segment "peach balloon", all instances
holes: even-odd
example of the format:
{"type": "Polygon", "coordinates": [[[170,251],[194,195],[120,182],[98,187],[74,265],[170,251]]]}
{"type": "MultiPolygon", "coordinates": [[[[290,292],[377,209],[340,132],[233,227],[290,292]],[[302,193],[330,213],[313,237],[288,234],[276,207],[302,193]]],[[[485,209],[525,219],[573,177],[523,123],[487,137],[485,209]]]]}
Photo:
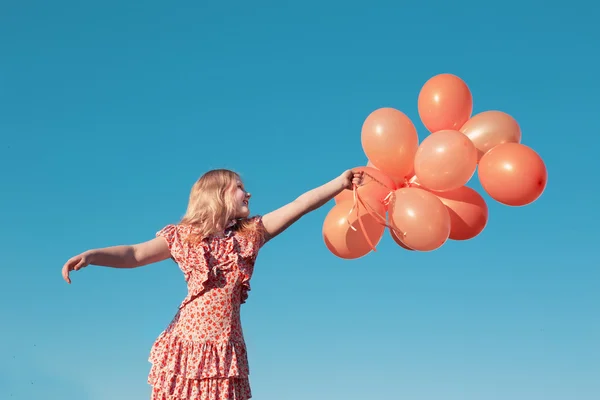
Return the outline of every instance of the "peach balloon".
{"type": "Polygon", "coordinates": [[[516,120],[510,115],[500,111],[485,111],[474,116],[470,119],[461,127],[460,131],[470,139],[478,150],[478,162],[483,155],[497,145],[505,143],[520,143],[522,136],[520,127],[516,120]]]}
{"type": "Polygon", "coordinates": [[[490,150],[480,160],[478,172],[479,179],[484,190],[495,200],[503,204],[511,206],[524,206],[536,201],[544,191],[547,183],[547,169],[541,157],[532,149],[522,144],[514,143],[506,143],[497,146],[490,150]]]}
{"type": "MultiPolygon", "coordinates": [[[[404,177],[390,177],[393,181],[396,187],[397,188],[403,186],[407,180],[414,176],[414,168],[411,168],[411,171],[404,177]]],[[[379,170],[369,161],[368,161],[366,166],[372,168],[379,170]]]]}
{"type": "Polygon", "coordinates": [[[480,234],[488,223],[488,207],[483,197],[473,189],[465,185],[460,188],[440,193],[434,193],[442,202],[447,208],[450,216],[451,226],[449,238],[455,240],[466,240],[471,239],[480,234]]]}
{"type": "MultiPolygon", "coordinates": [[[[353,205],[353,201],[344,201],[334,206],[329,212],[324,221],[323,228],[323,236],[325,244],[331,253],[338,257],[345,259],[354,259],[359,258],[367,254],[372,250],[368,242],[365,237],[365,233],[375,247],[378,244],[384,234],[385,226],[377,219],[368,213],[365,207],[359,207],[359,214],[358,219],[355,210],[349,215],[353,205]],[[359,217],[362,222],[363,230],[359,221],[359,217]],[[356,230],[351,229],[350,223],[356,230]]],[[[378,204],[375,209],[380,215],[385,216],[385,211],[382,204],[378,204]]]]}
{"type": "Polygon", "coordinates": [[[388,229],[390,235],[396,244],[402,248],[406,249],[404,250],[414,251],[414,250],[410,248],[399,239],[397,234],[392,229],[388,229]]]}
{"type": "Polygon", "coordinates": [[[381,108],[372,112],[363,123],[361,134],[361,143],[366,156],[375,167],[392,178],[404,177],[411,169],[414,161],[414,157],[418,147],[418,137],[416,129],[411,120],[403,113],[393,108],[381,108]]]}
{"type": "Polygon", "coordinates": [[[411,168],[410,172],[403,177],[399,178],[393,178],[395,183],[396,183],[397,188],[411,186],[412,184],[413,183],[418,181],[415,175],[414,166],[414,162],[411,168]]]}
{"type": "Polygon", "coordinates": [[[442,246],[448,239],[451,227],[450,217],[447,208],[437,196],[430,192],[419,188],[402,188],[395,191],[393,200],[390,204],[390,209],[389,213],[391,225],[404,235],[401,240],[407,247],[419,251],[432,251],[442,246]]]}
{"type": "Polygon", "coordinates": [[[442,130],[429,135],[420,145],[415,157],[415,173],[421,186],[436,191],[443,191],[456,189],[466,184],[474,174],[477,166],[477,150],[468,137],[458,131],[452,130],[442,130]]]}
{"type": "MultiPolygon", "coordinates": [[[[405,183],[405,177],[399,177],[401,178],[395,177],[391,177],[396,187],[397,188],[401,186],[405,183]]],[[[366,166],[372,168],[379,170],[369,161],[368,162],[366,166]]],[[[411,170],[411,173],[407,174],[407,176],[411,176],[414,175],[414,168],[412,172],[411,170]]]]}
{"type": "MultiPolygon", "coordinates": [[[[376,169],[368,167],[358,167],[352,169],[355,171],[362,171],[366,174],[364,177],[364,183],[357,188],[357,192],[365,202],[374,207],[374,202],[382,203],[387,196],[397,188],[397,187],[394,181],[382,172],[376,169]]],[[[334,197],[335,202],[339,203],[343,201],[349,200],[353,201],[354,198],[353,191],[346,189],[334,197]]]]}
{"type": "Polygon", "coordinates": [[[418,97],[418,110],[421,120],[427,129],[432,132],[449,129],[457,130],[464,125],[471,116],[473,107],[473,102],[472,95],[466,83],[460,78],[451,74],[440,74],[429,79],[423,86],[418,97]]]}

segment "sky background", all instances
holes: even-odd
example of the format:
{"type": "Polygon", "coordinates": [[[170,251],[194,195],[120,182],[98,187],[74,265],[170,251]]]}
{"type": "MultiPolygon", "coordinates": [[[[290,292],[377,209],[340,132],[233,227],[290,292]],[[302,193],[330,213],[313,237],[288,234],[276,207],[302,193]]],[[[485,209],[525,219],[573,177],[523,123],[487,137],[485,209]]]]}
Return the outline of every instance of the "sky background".
{"type": "Polygon", "coordinates": [[[144,241],[183,215],[192,183],[205,171],[219,166],[239,170],[252,194],[252,213],[264,214],[349,168],[367,163],[360,142],[361,125],[369,113],[380,107],[396,107],[414,120],[421,141],[428,135],[417,114],[417,95],[425,81],[438,73],[454,73],[466,81],[474,96],[474,113],[494,109],[510,113],[521,125],[524,143],[539,152],[546,164],[550,178],[543,196],[530,206],[515,208],[501,205],[482,192],[476,174],[469,183],[487,200],[491,217],[483,233],[468,242],[450,242],[430,253],[406,252],[385,235],[376,252],[353,262],[329,254],[321,238],[322,223],[333,202],[310,214],[264,248],[257,263],[248,302],[241,308],[255,400],[345,399],[478,400],[588,400],[600,398],[600,274],[597,260],[599,111],[598,4],[576,0],[560,7],[541,1],[440,1],[164,2],[4,0],[0,2],[0,258],[0,399],[114,400],[148,399],[148,354],[153,341],[168,324],[187,291],[182,273],[170,260],[127,272],[93,266],[73,275],[70,287],[61,279],[60,270],[66,259],[89,248],[144,241]]]}

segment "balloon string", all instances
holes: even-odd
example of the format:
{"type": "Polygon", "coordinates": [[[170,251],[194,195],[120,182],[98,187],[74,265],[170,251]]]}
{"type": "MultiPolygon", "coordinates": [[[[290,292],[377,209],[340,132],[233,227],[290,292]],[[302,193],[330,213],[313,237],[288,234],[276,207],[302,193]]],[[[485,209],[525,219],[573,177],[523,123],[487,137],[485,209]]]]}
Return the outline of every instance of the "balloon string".
{"type": "MultiPolygon", "coordinates": [[[[359,214],[358,215],[359,195],[357,191],[359,186],[353,183],[353,205],[348,215],[349,218],[353,212],[357,211],[357,219],[359,214]]],[[[374,182],[379,184],[389,190],[389,192],[384,200],[384,205],[388,206],[389,199],[393,194],[393,189],[388,186],[375,178],[371,175],[363,171],[363,175],[369,177],[374,182]]],[[[356,231],[356,228],[348,221],[348,223],[353,231],[356,231]]],[[[369,183],[368,181],[367,183],[362,185],[363,186],[369,183]]]]}
{"type": "MultiPolygon", "coordinates": [[[[347,222],[352,230],[356,232],[357,230],[350,221],[350,217],[354,211],[356,214],[356,219],[358,220],[362,233],[370,247],[374,251],[376,251],[376,248],[366,233],[363,222],[360,216],[359,204],[364,204],[357,191],[359,185],[353,184],[353,197],[354,199],[353,204],[348,215],[347,222]]],[[[369,210],[366,211],[370,214],[369,210]]]]}
{"type": "MultiPolygon", "coordinates": [[[[370,239],[366,232],[366,230],[364,226],[362,218],[360,218],[359,212],[359,208],[357,205],[356,210],[357,218],[364,237],[369,245],[373,251],[376,251],[376,248],[370,239]]],[[[364,203],[363,203],[361,198],[358,193],[357,188],[358,190],[358,185],[354,184],[356,185],[353,185],[353,189],[355,197],[355,203],[358,199],[358,201],[359,202],[355,204],[361,203],[364,207],[364,203]]]]}
{"type": "MultiPolygon", "coordinates": [[[[349,218],[354,211],[363,234],[372,251],[377,251],[376,248],[367,234],[362,220],[360,217],[360,211],[359,206],[363,206],[369,215],[373,217],[377,222],[394,232],[398,238],[406,237],[406,233],[391,225],[385,217],[380,215],[369,203],[364,201],[358,192],[358,185],[353,183],[353,205],[348,215],[349,218]]],[[[363,173],[364,175],[369,177],[373,181],[381,185],[390,191],[383,200],[383,204],[388,207],[394,196],[394,190],[367,173],[363,173]]],[[[416,177],[414,177],[409,180],[405,180],[403,187],[410,187],[414,184],[416,184],[416,177]]],[[[347,221],[351,229],[356,232],[358,230],[353,226],[348,217],[347,221]]]]}
{"type": "MultiPolygon", "coordinates": [[[[360,204],[364,207],[369,214],[377,220],[379,220],[378,222],[389,229],[393,231],[400,237],[406,236],[406,233],[402,232],[397,228],[393,226],[385,217],[381,215],[367,202],[363,201],[361,197],[357,193],[358,200],[360,204]]],[[[387,202],[394,197],[393,192],[390,192],[383,201],[387,202]]]]}

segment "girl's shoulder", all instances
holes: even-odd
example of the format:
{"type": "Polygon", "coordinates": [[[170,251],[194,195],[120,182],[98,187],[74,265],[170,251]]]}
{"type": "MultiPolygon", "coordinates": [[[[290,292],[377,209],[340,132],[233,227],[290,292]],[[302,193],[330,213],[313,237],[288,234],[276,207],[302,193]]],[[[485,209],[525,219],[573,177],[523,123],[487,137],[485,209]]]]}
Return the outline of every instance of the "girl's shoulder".
{"type": "Polygon", "coordinates": [[[156,233],[156,237],[163,237],[167,242],[171,249],[175,246],[180,247],[187,243],[194,243],[201,244],[203,238],[199,234],[199,229],[192,225],[177,223],[173,223],[165,226],[156,233]]]}
{"type": "Polygon", "coordinates": [[[257,250],[265,244],[268,239],[268,235],[262,221],[262,216],[255,216],[243,220],[239,222],[234,230],[234,234],[239,241],[248,246],[253,247],[257,250]]]}
{"type": "Polygon", "coordinates": [[[179,223],[173,223],[165,226],[157,232],[157,235],[168,236],[181,235],[179,234],[191,232],[195,229],[198,229],[193,226],[179,223]]]}

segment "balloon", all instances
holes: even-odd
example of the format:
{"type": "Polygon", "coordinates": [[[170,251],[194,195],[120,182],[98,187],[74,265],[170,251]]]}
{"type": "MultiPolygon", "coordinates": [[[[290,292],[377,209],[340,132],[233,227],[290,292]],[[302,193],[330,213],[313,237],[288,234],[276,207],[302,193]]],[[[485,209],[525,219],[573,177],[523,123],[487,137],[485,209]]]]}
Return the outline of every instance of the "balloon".
{"type": "MultiPolygon", "coordinates": [[[[362,185],[357,188],[357,192],[365,202],[373,207],[373,203],[376,202],[382,203],[387,196],[396,189],[396,185],[394,181],[379,170],[368,167],[358,167],[353,169],[353,171],[361,171],[373,177],[365,176],[363,185],[362,185]]],[[[336,204],[348,200],[353,200],[353,190],[345,189],[334,198],[336,204]]]]}
{"type": "MultiPolygon", "coordinates": [[[[368,213],[365,207],[359,206],[359,216],[358,219],[354,209],[350,215],[350,212],[353,206],[353,201],[343,201],[333,207],[329,212],[324,221],[323,228],[323,235],[324,241],[328,249],[336,256],[345,259],[354,259],[359,258],[367,254],[372,250],[368,242],[365,237],[365,233],[375,247],[382,238],[385,229],[384,225],[377,219],[368,213]],[[363,232],[359,219],[359,217],[365,229],[363,232]],[[350,223],[356,230],[351,230],[350,223]]],[[[381,216],[385,215],[384,205],[377,203],[375,209],[381,216]]]]}
{"type": "Polygon", "coordinates": [[[501,111],[485,111],[474,116],[470,119],[461,127],[460,131],[470,139],[478,150],[478,162],[487,151],[498,145],[509,142],[516,143],[520,143],[522,135],[520,127],[516,120],[511,116],[501,111]]]}
{"type": "Polygon", "coordinates": [[[418,110],[421,120],[427,129],[432,133],[441,130],[451,129],[456,130],[463,126],[471,116],[473,105],[472,95],[468,87],[464,81],[455,75],[449,74],[440,74],[431,78],[425,83],[420,92],[418,98],[418,110]]]}
{"type": "Polygon", "coordinates": [[[388,229],[390,235],[396,244],[401,247],[405,249],[410,251],[414,251],[414,250],[410,248],[399,239],[397,234],[395,233],[393,229],[388,229]]]}
{"type": "Polygon", "coordinates": [[[436,191],[444,191],[458,188],[466,184],[474,174],[477,166],[477,150],[468,137],[458,131],[452,130],[443,130],[430,134],[420,145],[415,157],[415,172],[420,184],[426,188],[436,191]]]}
{"type": "MultiPolygon", "coordinates": [[[[404,177],[389,177],[394,183],[396,188],[403,186],[406,182],[408,180],[414,176],[414,168],[411,168],[411,171],[404,177]]],[[[372,161],[368,161],[366,166],[372,168],[379,170],[370,162],[372,161]]]]}
{"type": "Polygon", "coordinates": [[[430,251],[441,247],[448,239],[451,227],[450,217],[447,208],[437,196],[430,192],[419,188],[402,188],[395,191],[393,200],[390,204],[390,209],[389,213],[391,225],[402,234],[401,240],[409,248],[420,251],[430,251]]]}
{"type": "Polygon", "coordinates": [[[411,120],[402,112],[392,108],[381,108],[372,112],[363,123],[361,134],[361,143],[366,156],[374,166],[392,178],[404,177],[411,170],[418,145],[418,137],[416,129],[411,120]]]}
{"type": "Polygon", "coordinates": [[[484,190],[495,200],[503,204],[511,206],[524,206],[537,200],[545,189],[547,182],[547,169],[541,157],[532,149],[522,144],[514,143],[506,143],[497,146],[487,152],[480,160],[478,172],[479,179],[484,190]]]}
{"type": "Polygon", "coordinates": [[[411,168],[410,172],[403,177],[401,178],[395,178],[394,181],[396,182],[397,188],[411,186],[411,183],[415,183],[419,181],[418,180],[415,174],[414,166],[414,162],[411,168]]]}
{"type": "Polygon", "coordinates": [[[470,187],[462,186],[460,188],[440,193],[438,192],[434,193],[442,202],[447,208],[450,216],[451,226],[449,238],[455,240],[466,240],[471,239],[480,234],[488,223],[488,207],[483,197],[470,187]]]}

